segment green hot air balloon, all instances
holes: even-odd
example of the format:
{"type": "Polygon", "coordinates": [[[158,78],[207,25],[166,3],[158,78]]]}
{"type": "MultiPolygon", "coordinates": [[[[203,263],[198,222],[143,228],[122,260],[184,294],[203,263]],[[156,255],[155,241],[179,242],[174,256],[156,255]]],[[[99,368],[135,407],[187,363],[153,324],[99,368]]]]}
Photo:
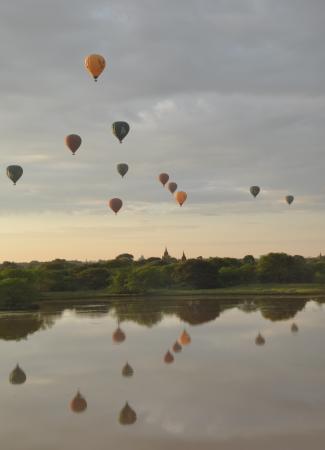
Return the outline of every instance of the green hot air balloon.
{"type": "Polygon", "coordinates": [[[117,170],[119,174],[123,177],[124,177],[124,175],[128,172],[129,168],[127,164],[125,163],[119,163],[117,166],[117,170]]]}
{"type": "Polygon", "coordinates": [[[123,139],[127,136],[128,132],[129,134],[130,127],[128,123],[123,121],[117,121],[119,122],[114,122],[112,126],[113,133],[122,144],[123,139]]]}
{"type": "Polygon", "coordinates": [[[286,202],[290,205],[291,205],[291,204],[294,200],[294,196],[290,195],[289,195],[285,197],[286,202]]]}
{"type": "Polygon", "coordinates": [[[17,165],[11,165],[7,167],[7,175],[13,182],[15,186],[16,184],[16,182],[20,179],[23,174],[23,170],[21,166],[17,165]]]}
{"type": "Polygon", "coordinates": [[[250,189],[250,193],[255,197],[259,194],[260,190],[260,187],[258,186],[251,186],[250,189]]]}

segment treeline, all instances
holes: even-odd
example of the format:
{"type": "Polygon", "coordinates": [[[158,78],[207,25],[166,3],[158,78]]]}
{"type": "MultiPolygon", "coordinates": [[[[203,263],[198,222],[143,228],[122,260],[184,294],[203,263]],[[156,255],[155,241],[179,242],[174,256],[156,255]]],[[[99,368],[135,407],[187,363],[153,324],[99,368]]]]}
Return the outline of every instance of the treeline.
{"type": "Polygon", "coordinates": [[[174,259],[166,260],[156,257],[134,261],[133,256],[129,254],[122,254],[113,260],[94,262],[67,261],[60,259],[42,263],[35,261],[24,264],[5,262],[0,265],[0,307],[14,307],[20,304],[33,302],[43,292],[56,292],[102,290],[118,294],[131,294],[144,293],[154,289],[207,289],[258,283],[325,283],[325,258],[305,258],[301,256],[293,256],[283,253],[271,253],[256,260],[252,255],[248,255],[241,259],[212,257],[206,259],[200,258],[178,261],[174,259]]]}

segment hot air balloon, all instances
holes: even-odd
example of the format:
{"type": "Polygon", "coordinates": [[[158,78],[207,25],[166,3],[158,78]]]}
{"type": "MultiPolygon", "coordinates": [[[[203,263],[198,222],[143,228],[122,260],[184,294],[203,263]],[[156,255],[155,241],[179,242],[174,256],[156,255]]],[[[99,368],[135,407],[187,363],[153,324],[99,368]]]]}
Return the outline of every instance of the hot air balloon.
{"type": "Polygon", "coordinates": [[[127,136],[128,132],[129,134],[130,127],[128,123],[123,121],[116,121],[118,122],[114,122],[112,126],[113,133],[122,144],[123,139],[127,136]]]}
{"type": "Polygon", "coordinates": [[[170,194],[174,194],[174,193],[177,189],[177,184],[174,182],[169,182],[167,186],[168,190],[172,193],[170,194]]]}
{"type": "Polygon", "coordinates": [[[265,343],[265,338],[260,334],[262,333],[259,333],[255,340],[255,344],[258,346],[263,346],[265,343]]]}
{"type": "Polygon", "coordinates": [[[14,185],[16,185],[16,182],[20,179],[23,174],[23,170],[21,166],[17,165],[11,165],[7,167],[7,175],[12,182],[13,180],[14,185]]]}
{"type": "Polygon", "coordinates": [[[117,165],[117,170],[119,174],[120,174],[123,178],[126,173],[127,173],[129,168],[127,164],[125,163],[121,163],[117,165]]]}
{"type": "Polygon", "coordinates": [[[179,341],[181,345],[185,346],[191,343],[191,338],[190,336],[185,329],[184,330],[180,336],[179,341]]]}
{"type": "Polygon", "coordinates": [[[118,198],[114,198],[109,200],[109,207],[117,214],[118,212],[121,208],[123,204],[122,200],[118,198]]]}
{"type": "Polygon", "coordinates": [[[290,205],[291,205],[291,204],[294,200],[294,196],[290,195],[289,195],[285,197],[286,202],[290,205]]]}
{"type": "Polygon", "coordinates": [[[293,323],[291,327],[291,332],[293,333],[297,333],[299,330],[298,326],[294,323],[293,323]]]}
{"type": "Polygon", "coordinates": [[[178,353],[181,352],[182,348],[182,346],[178,343],[180,342],[176,341],[175,342],[173,346],[173,349],[174,353],[178,353]]]}
{"type": "Polygon", "coordinates": [[[73,412],[77,413],[81,413],[85,411],[87,408],[87,403],[85,399],[81,394],[79,391],[78,391],[75,397],[71,400],[70,404],[70,408],[73,412]]]}
{"type": "Polygon", "coordinates": [[[128,362],[127,362],[123,368],[122,371],[122,375],[125,377],[132,377],[134,373],[134,371],[132,367],[130,366],[128,362]]]}
{"type": "Polygon", "coordinates": [[[75,154],[75,153],[79,148],[81,146],[82,140],[80,136],[75,134],[71,134],[67,136],[66,135],[65,142],[67,146],[71,151],[74,156],[75,154]]]}
{"type": "Polygon", "coordinates": [[[119,415],[119,423],[122,425],[131,425],[135,423],[137,419],[137,417],[135,412],[129,405],[127,401],[125,405],[119,415]]]}
{"type": "Polygon", "coordinates": [[[26,375],[24,371],[22,370],[18,364],[17,364],[15,368],[10,374],[10,375],[9,379],[11,384],[15,385],[19,385],[25,383],[26,379],[26,375]]]}
{"type": "Polygon", "coordinates": [[[112,338],[114,343],[121,343],[126,339],[126,335],[125,334],[119,326],[118,327],[113,334],[112,338]]]}
{"type": "Polygon", "coordinates": [[[250,189],[250,193],[255,197],[259,194],[260,190],[260,187],[258,186],[251,186],[250,189]]]}
{"type": "Polygon", "coordinates": [[[181,207],[186,200],[187,198],[187,193],[183,191],[179,191],[175,193],[175,198],[177,202],[178,202],[181,207]]]}
{"type": "Polygon", "coordinates": [[[173,363],[174,361],[174,357],[170,351],[168,350],[165,355],[164,358],[164,362],[168,364],[173,363]]]}
{"type": "Polygon", "coordinates": [[[158,179],[162,184],[164,187],[166,183],[167,183],[169,179],[169,175],[166,173],[161,173],[158,177],[158,179]]]}
{"type": "Polygon", "coordinates": [[[106,64],[105,58],[103,56],[96,54],[91,54],[85,58],[85,66],[89,73],[93,76],[95,82],[98,78],[105,68],[106,64]]]}

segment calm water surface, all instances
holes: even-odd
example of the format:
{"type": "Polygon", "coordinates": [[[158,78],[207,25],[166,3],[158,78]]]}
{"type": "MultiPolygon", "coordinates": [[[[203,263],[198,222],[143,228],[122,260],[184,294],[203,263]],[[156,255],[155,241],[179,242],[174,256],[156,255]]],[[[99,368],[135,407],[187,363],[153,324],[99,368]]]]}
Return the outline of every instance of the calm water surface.
{"type": "Polygon", "coordinates": [[[265,299],[230,300],[206,299],[168,299],[138,299],[117,301],[107,305],[77,304],[73,307],[50,307],[38,313],[1,313],[0,318],[0,449],[8,450],[135,449],[215,449],[312,450],[325,448],[325,309],[320,301],[294,298],[285,300],[265,299]],[[174,356],[174,361],[168,364],[163,359],[185,328],[192,341],[174,356]],[[122,370],[127,361],[132,368],[133,376],[123,376],[122,370]],[[21,372],[10,375],[18,362],[27,379],[19,385],[25,379],[21,372]],[[71,403],[79,390],[82,398],[71,403]],[[255,342],[259,332],[262,336],[255,342]],[[129,408],[123,409],[128,401],[129,408]]]}

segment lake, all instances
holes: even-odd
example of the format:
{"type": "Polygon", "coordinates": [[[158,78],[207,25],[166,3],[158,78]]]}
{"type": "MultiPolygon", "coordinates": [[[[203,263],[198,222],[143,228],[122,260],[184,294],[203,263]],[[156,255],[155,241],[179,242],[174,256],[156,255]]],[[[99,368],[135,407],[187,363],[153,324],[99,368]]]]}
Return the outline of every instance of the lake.
{"type": "Polygon", "coordinates": [[[275,450],[325,449],[325,310],[321,300],[294,298],[244,298],[231,299],[167,298],[152,298],[114,299],[108,304],[74,302],[74,306],[46,305],[37,313],[0,313],[0,429],[1,447],[5,450],[77,450],[172,449],[251,449],[275,450]]]}

